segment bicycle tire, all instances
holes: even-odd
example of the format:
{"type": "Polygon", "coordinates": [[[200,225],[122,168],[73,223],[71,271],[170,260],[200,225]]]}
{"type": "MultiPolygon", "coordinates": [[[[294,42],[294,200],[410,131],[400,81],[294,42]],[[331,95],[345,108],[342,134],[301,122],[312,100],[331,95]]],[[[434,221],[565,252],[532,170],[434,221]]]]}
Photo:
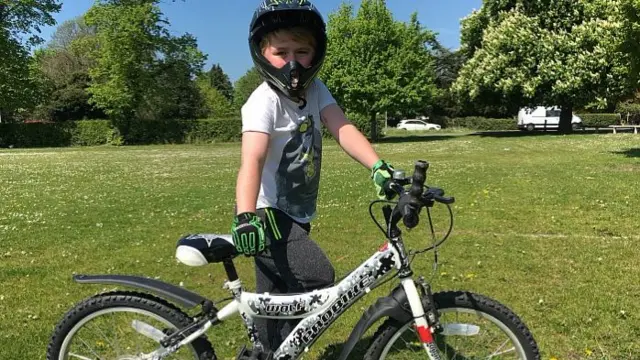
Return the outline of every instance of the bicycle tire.
{"type": "MultiPolygon", "coordinates": [[[[461,291],[448,291],[433,294],[435,305],[439,312],[467,312],[472,311],[477,314],[485,316],[496,325],[502,324],[512,334],[506,334],[514,344],[514,347],[520,347],[517,351],[523,354],[518,358],[525,360],[541,360],[537,344],[528,328],[516,314],[504,305],[492,299],[482,295],[461,291]]],[[[400,330],[403,330],[412,325],[413,319],[404,324],[393,319],[388,319],[378,328],[368,349],[363,359],[370,360],[386,359],[386,354],[391,348],[390,341],[396,339],[400,330]]]]}
{"type": "MultiPolygon", "coordinates": [[[[188,315],[172,304],[164,300],[146,293],[117,291],[97,295],[81,301],[66,313],[61,321],[56,325],[47,348],[46,360],[64,360],[68,359],[67,349],[63,349],[71,339],[67,340],[68,335],[75,335],[85,324],[86,319],[99,313],[111,311],[125,312],[130,308],[139,311],[143,314],[153,314],[169,323],[176,329],[182,329],[193,322],[188,315]]],[[[216,360],[216,356],[213,348],[209,341],[203,335],[186,346],[191,348],[195,360],[216,360]]]]}

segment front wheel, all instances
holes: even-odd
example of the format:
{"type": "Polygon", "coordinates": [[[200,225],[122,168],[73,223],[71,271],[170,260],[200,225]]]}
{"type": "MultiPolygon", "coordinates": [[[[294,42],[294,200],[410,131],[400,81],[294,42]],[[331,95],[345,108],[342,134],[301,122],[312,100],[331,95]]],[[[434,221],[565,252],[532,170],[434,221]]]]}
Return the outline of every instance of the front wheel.
{"type": "MultiPolygon", "coordinates": [[[[442,333],[433,335],[442,360],[500,359],[539,360],[540,356],[536,342],[526,326],[519,317],[505,306],[490,298],[468,292],[457,291],[434,293],[435,306],[440,314],[440,322],[443,328],[442,333]]],[[[413,320],[401,323],[393,319],[389,319],[379,327],[365,356],[366,360],[389,359],[428,359],[413,326],[413,320]]]]}
{"type": "MultiPolygon", "coordinates": [[[[106,359],[129,360],[159,358],[153,356],[164,349],[159,345],[159,339],[192,323],[191,319],[183,311],[163,300],[147,294],[131,292],[115,292],[95,296],[83,301],[70,310],[56,327],[47,350],[47,360],[75,360],[106,359]]],[[[216,358],[211,345],[204,337],[199,337],[189,344],[168,355],[167,359],[213,360],[216,358]]]]}

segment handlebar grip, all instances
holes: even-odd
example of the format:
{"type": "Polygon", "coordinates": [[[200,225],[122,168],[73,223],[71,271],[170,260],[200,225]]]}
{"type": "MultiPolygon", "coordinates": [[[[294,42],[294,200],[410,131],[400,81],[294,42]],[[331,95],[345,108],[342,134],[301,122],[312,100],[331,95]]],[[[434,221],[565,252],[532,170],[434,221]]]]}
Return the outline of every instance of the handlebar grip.
{"type": "Polygon", "coordinates": [[[412,179],[412,184],[409,192],[412,197],[418,198],[422,194],[425,181],[426,181],[426,172],[428,168],[429,164],[425,161],[420,160],[415,163],[415,168],[412,179]]]}
{"type": "Polygon", "coordinates": [[[453,197],[446,197],[438,195],[435,195],[434,198],[435,201],[446,204],[451,204],[455,202],[455,198],[453,197]]]}
{"type": "Polygon", "coordinates": [[[404,205],[403,214],[403,222],[405,226],[409,229],[413,228],[417,226],[419,222],[419,218],[417,212],[417,211],[414,207],[409,204],[404,205]]]}

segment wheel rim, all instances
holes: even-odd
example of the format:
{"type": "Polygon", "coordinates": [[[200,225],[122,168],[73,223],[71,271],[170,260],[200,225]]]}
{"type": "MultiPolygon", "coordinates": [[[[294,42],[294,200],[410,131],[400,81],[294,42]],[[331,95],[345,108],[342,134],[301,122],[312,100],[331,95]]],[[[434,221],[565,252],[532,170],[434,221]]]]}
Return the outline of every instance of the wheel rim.
{"type": "MultiPolygon", "coordinates": [[[[453,323],[458,324],[468,324],[473,322],[466,321],[475,317],[476,322],[481,322],[479,335],[469,336],[449,336],[450,340],[445,339],[440,335],[435,335],[434,337],[442,359],[453,360],[490,359],[494,360],[513,359],[527,360],[525,351],[514,332],[496,318],[486,313],[471,309],[457,307],[453,308],[439,309],[441,316],[440,321],[443,326],[453,323]],[[470,351],[461,353],[455,347],[468,338],[478,345],[473,347],[480,350],[473,350],[468,347],[464,347],[463,351],[470,351]],[[490,324],[498,328],[506,339],[495,341],[496,331],[485,331],[490,324]],[[450,322],[447,315],[455,315],[454,321],[450,322]],[[488,341],[479,340],[483,335],[488,335],[488,341]],[[465,315],[464,319],[460,319],[461,314],[465,315]],[[483,355],[477,354],[481,350],[483,355]]],[[[426,358],[427,356],[412,327],[414,322],[408,322],[393,335],[386,345],[381,354],[380,359],[414,359],[419,357],[426,358]],[[400,339],[403,346],[410,347],[409,353],[397,351],[394,345],[400,339]],[[407,332],[411,333],[405,339],[403,335],[407,332]]]]}
{"type": "MultiPolygon", "coordinates": [[[[176,326],[161,316],[146,310],[129,307],[113,307],[94,312],[82,318],[67,334],[61,346],[58,360],[89,360],[98,359],[133,360],[140,359],[139,354],[149,353],[161,347],[158,343],[134,330],[131,325],[132,320],[142,321],[162,330],[176,330],[176,326]],[[110,324],[116,324],[116,315],[128,314],[134,316],[127,321],[121,322],[121,328],[117,330],[103,330],[95,326],[93,333],[104,339],[99,340],[91,339],[82,333],[91,322],[96,320],[103,321],[98,317],[112,315],[112,320],[103,320],[110,324]],[[71,348],[77,335],[84,335],[79,338],[80,344],[77,350],[71,348]],[[100,355],[108,345],[114,346],[118,349],[109,351],[107,356],[100,355]],[[154,321],[140,318],[144,316],[154,321]]],[[[195,349],[189,344],[167,357],[167,359],[198,359],[198,355],[195,349]]]]}

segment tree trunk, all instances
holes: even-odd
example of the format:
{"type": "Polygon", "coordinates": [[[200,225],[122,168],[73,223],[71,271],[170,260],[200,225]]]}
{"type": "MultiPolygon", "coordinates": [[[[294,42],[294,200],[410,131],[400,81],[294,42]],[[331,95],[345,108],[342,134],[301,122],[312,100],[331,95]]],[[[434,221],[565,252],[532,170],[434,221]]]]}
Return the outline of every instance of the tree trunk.
{"type": "Polygon", "coordinates": [[[371,112],[370,115],[370,137],[372,142],[374,142],[378,140],[378,133],[376,116],[376,112],[371,112]]]}
{"type": "Polygon", "coordinates": [[[561,108],[560,120],[558,129],[560,133],[566,134],[572,132],[572,126],[573,108],[572,104],[564,104],[561,108]]]}

